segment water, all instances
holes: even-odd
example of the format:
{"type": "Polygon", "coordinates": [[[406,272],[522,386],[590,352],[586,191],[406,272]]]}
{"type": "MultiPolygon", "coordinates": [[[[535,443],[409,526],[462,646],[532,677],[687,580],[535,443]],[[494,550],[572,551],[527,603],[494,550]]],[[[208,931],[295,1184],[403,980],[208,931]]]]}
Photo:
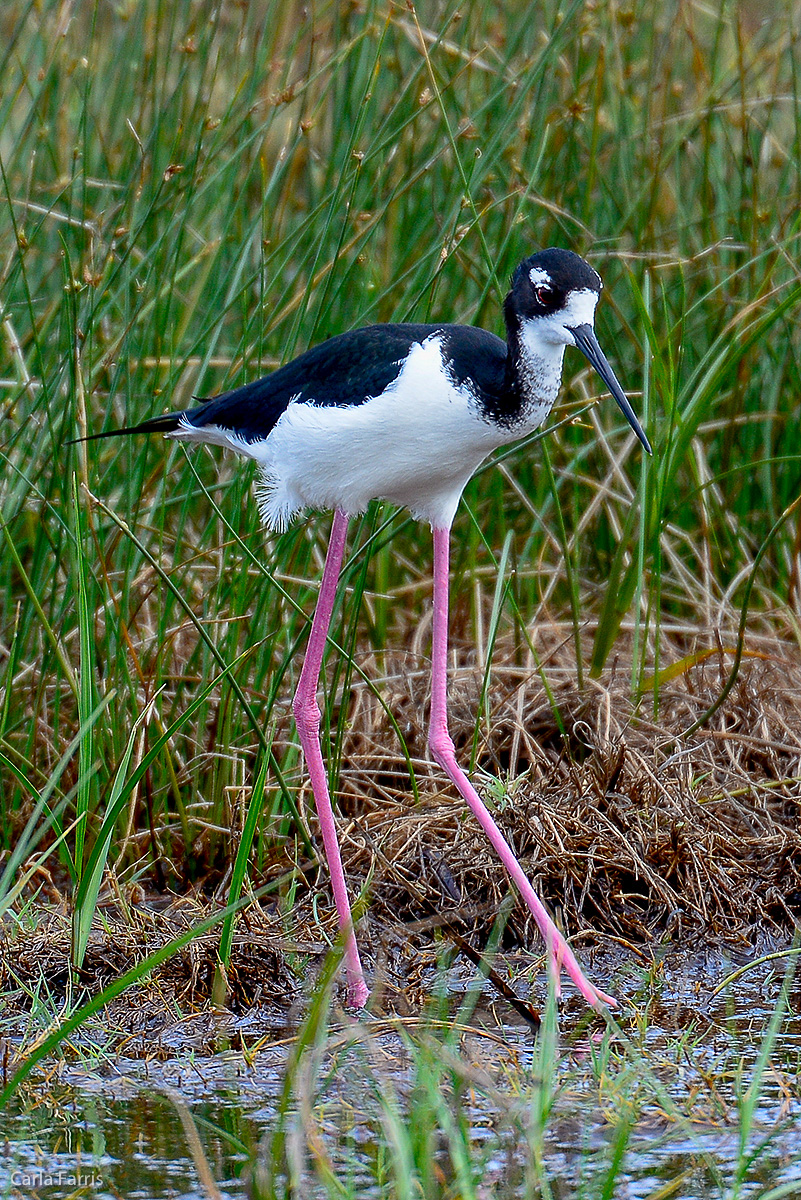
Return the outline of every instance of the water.
{"type": "MultiPolygon", "coordinates": [[[[332,1194],[321,1180],[328,1164],[348,1195],[385,1196],[388,1111],[399,1115],[405,1129],[426,1128],[431,1106],[442,1105],[435,1128],[464,1117],[472,1172],[484,1195],[523,1196],[537,1152],[554,1200],[601,1197],[619,1143],[624,1147],[623,1166],[613,1187],[615,1200],[711,1200],[730,1195],[744,1153],[740,1143],[743,1101],[778,997],[782,977],[769,969],[739,982],[737,992],[711,1000],[707,967],[696,962],[671,975],[639,980],[636,1014],[620,1021],[629,1042],[607,1046],[597,1038],[597,1022],[574,1034],[578,1006],[568,1005],[553,1086],[542,1086],[543,1063],[529,1029],[498,1019],[502,1007],[492,1003],[475,1011],[458,1039],[446,1046],[444,1028],[418,1021],[373,1020],[364,1028],[334,1024],[303,1059],[288,1106],[286,1156],[305,1197],[332,1194]],[[449,1072],[449,1054],[459,1069],[449,1072]],[[434,1078],[440,1092],[428,1094],[434,1078]]],[[[275,1020],[252,1013],[238,1030],[224,1035],[238,1047],[206,1054],[210,1038],[199,1039],[191,1023],[174,1028],[172,1036],[93,1059],[87,1039],[78,1055],[23,1091],[20,1103],[4,1117],[0,1194],[8,1196],[165,1198],[236,1197],[267,1194],[271,1140],[278,1126],[286,1071],[296,1040],[274,1029],[275,1020]]],[[[797,991],[790,991],[791,1004],[769,1057],[745,1150],[754,1157],[738,1195],[755,1198],[783,1183],[801,1197],[801,1022],[795,1014],[797,991]]],[[[433,1179],[454,1177],[453,1141],[440,1133],[431,1141],[433,1179]]],[[[458,979],[452,986],[451,1009],[464,999],[458,979]]]]}

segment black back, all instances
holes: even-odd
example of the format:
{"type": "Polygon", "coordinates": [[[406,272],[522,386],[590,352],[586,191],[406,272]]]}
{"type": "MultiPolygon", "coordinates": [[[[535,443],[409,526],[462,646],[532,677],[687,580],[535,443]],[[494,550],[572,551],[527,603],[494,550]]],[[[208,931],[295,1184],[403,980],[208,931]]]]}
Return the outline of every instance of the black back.
{"type": "MultiPolygon", "coordinates": [[[[247,441],[265,439],[291,401],[321,406],[342,407],[361,404],[385,391],[398,377],[411,347],[435,333],[442,334],[444,366],[456,386],[467,383],[475,393],[499,399],[503,392],[506,349],[505,341],[483,330],[461,325],[381,324],[343,333],[315,346],[270,375],[213,398],[184,414],[186,421],[199,428],[210,424],[235,431],[247,441]]],[[[181,414],[169,414],[167,419],[176,418],[181,414]]]]}

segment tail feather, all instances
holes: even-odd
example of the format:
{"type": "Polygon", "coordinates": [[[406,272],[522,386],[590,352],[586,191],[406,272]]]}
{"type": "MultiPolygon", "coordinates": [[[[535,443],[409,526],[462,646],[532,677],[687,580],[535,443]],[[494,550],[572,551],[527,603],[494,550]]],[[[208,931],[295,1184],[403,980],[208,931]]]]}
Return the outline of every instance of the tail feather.
{"type": "Polygon", "coordinates": [[[84,438],[70,439],[67,444],[74,444],[80,442],[87,442],[104,438],[124,435],[160,432],[165,434],[176,431],[185,415],[185,412],[174,412],[150,418],[134,426],[109,430],[88,435],[84,438]]]}

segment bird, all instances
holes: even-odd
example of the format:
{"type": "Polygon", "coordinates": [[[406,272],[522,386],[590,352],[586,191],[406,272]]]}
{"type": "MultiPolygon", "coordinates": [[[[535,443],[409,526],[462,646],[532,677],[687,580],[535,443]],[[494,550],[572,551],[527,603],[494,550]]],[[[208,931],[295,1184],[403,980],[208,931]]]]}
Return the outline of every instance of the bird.
{"type": "Polygon", "coordinates": [[[256,495],[261,517],[268,529],[280,531],[307,510],[333,510],[332,525],[318,597],[292,708],[315,802],[342,940],[348,1007],[363,1010],[370,994],[359,952],[320,741],[321,712],[317,700],[318,681],[344,555],[348,521],[377,499],[408,509],[415,518],[431,525],[433,542],[433,606],[429,746],[431,754],[475,816],[535,920],[545,942],[548,971],[559,996],[563,969],[591,1008],[617,1005],[617,1001],[589,980],[537,894],[486,805],[457,760],[446,717],[450,531],[463,490],[479,466],[496,449],[525,437],[543,423],[559,397],[565,348],[577,347],[597,372],[648,455],[652,447],[597,340],[593,323],[603,281],[590,264],[569,249],[551,247],[528,256],[515,270],[503,305],[506,339],[474,326],[445,323],[384,323],[343,332],[317,344],[268,375],[179,411],[154,416],[129,427],[91,434],[86,440],[109,436],[160,433],[181,442],[220,445],[256,462],[259,473],[256,495]]]}

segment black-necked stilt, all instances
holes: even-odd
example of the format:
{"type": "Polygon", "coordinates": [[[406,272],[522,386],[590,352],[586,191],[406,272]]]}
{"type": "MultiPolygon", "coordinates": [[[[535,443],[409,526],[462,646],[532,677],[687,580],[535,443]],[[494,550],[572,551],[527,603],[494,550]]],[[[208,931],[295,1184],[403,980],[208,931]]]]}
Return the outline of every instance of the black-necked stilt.
{"type": "Polygon", "coordinates": [[[616,1002],[589,982],[528,880],[494,820],[457,762],[447,725],[446,685],[450,525],[467,481],[490,452],[531,432],[543,422],[558,396],[565,346],[577,346],[600,374],[647,453],[651,447],[596,338],[592,324],[602,284],[596,271],[573,252],[551,247],[525,260],[516,270],[504,305],[507,341],[478,328],[449,324],[384,324],[341,334],[311,349],[272,374],[187,410],[154,417],[133,427],[92,436],[156,432],[184,441],[219,444],[255,460],[260,469],[259,507],[266,525],[279,530],[306,508],[334,509],[332,532],[307,651],[294,701],[294,715],[312,786],[344,941],[349,1003],[363,1008],[369,994],[360,962],[319,739],[320,714],[316,693],[350,516],[362,512],[373,498],[403,506],[432,526],[434,546],[432,689],[429,743],[432,755],[467,802],[530,908],[545,939],[549,968],[558,988],[562,966],[590,1005],[616,1002]]]}

